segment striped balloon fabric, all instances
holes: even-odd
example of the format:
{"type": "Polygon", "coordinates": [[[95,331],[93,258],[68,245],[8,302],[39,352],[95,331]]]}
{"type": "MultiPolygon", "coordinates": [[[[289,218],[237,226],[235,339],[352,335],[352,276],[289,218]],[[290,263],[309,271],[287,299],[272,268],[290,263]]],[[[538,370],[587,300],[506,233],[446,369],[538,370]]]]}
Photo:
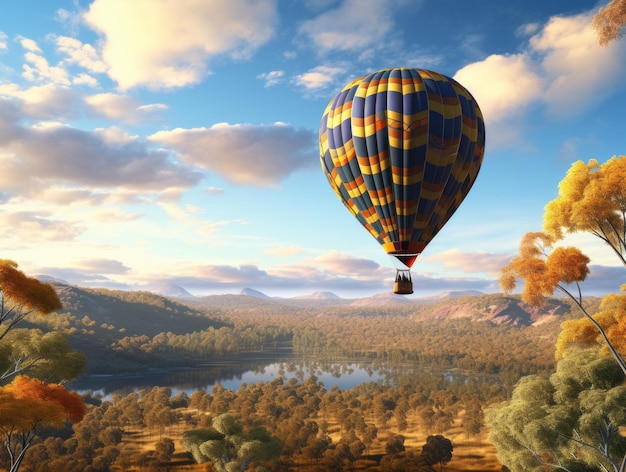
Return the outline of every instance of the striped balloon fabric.
{"type": "Polygon", "coordinates": [[[473,185],[482,163],[485,144],[485,129],[481,112],[471,93],[451,78],[432,71],[407,68],[395,68],[378,71],[352,81],[333,98],[325,110],[321,121],[319,139],[321,164],[331,186],[348,209],[389,254],[393,255],[410,268],[415,259],[455,212],[473,185]]]}

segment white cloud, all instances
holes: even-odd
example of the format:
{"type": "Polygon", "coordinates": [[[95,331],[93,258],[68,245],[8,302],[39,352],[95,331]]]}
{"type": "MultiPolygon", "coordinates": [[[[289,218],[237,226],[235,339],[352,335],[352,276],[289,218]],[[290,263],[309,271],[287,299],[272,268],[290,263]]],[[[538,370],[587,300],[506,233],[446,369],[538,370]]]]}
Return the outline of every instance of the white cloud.
{"type": "Polygon", "coordinates": [[[315,18],[304,22],[299,29],[300,34],[304,35],[313,44],[314,48],[321,56],[331,51],[347,51],[354,50],[363,51],[369,48],[377,48],[384,43],[394,26],[392,18],[394,10],[394,1],[379,2],[373,2],[369,0],[345,0],[334,9],[326,11],[315,18]]]}
{"type": "Polygon", "coordinates": [[[214,125],[210,128],[176,129],[169,131],[160,131],[148,138],[153,141],[178,150],[183,161],[215,172],[227,180],[236,184],[269,187],[273,186],[297,170],[317,165],[317,135],[306,129],[296,129],[283,124],[275,124],[270,126],[241,124],[233,125],[223,123],[214,125]]]}
{"type": "Polygon", "coordinates": [[[21,46],[26,50],[31,52],[40,54],[42,51],[34,40],[19,36],[18,40],[21,46]]]}
{"type": "Polygon", "coordinates": [[[149,192],[160,193],[169,188],[186,188],[196,185],[201,178],[201,174],[171,161],[170,156],[164,152],[152,151],[140,142],[110,144],[96,133],[87,132],[67,126],[53,126],[29,127],[20,124],[20,115],[15,104],[9,100],[0,100],[0,188],[15,194],[26,194],[38,199],[42,189],[53,185],[80,186],[101,189],[117,189],[116,193],[124,194],[120,190],[136,192],[149,192]]]}
{"type": "Polygon", "coordinates": [[[81,260],[77,265],[80,269],[92,272],[96,272],[102,274],[123,274],[127,273],[131,270],[121,262],[116,260],[102,258],[98,259],[81,260]]]}
{"type": "Polygon", "coordinates": [[[50,65],[45,57],[34,52],[29,51],[24,56],[27,63],[23,65],[23,71],[22,76],[29,81],[38,81],[51,82],[62,85],[70,85],[71,82],[67,71],[62,67],[50,65]]]}
{"type": "Polygon", "coordinates": [[[265,87],[270,87],[279,84],[282,80],[284,76],[284,71],[280,70],[275,70],[277,71],[273,71],[266,73],[258,74],[257,78],[265,81],[265,87]]]}
{"type": "Polygon", "coordinates": [[[301,86],[309,90],[314,90],[324,88],[337,82],[337,77],[346,73],[345,69],[340,67],[322,66],[318,66],[306,72],[296,76],[294,80],[296,84],[301,86]]]}
{"type": "Polygon", "coordinates": [[[570,17],[553,17],[539,33],[530,39],[531,51],[542,56],[541,65],[546,81],[544,93],[544,99],[551,113],[564,116],[580,112],[610,95],[618,88],[624,88],[623,78],[626,73],[626,42],[617,42],[611,49],[598,46],[596,31],[591,27],[592,13],[570,17]]]}
{"type": "MultiPolygon", "coordinates": [[[[23,89],[16,85],[12,84],[0,85],[0,94],[18,99],[16,108],[27,117],[39,119],[59,119],[75,117],[81,104],[81,97],[80,93],[64,85],[50,84],[35,86],[23,89]]],[[[6,111],[6,103],[4,109],[6,111]]]]}
{"type": "Polygon", "coordinates": [[[112,120],[118,120],[129,123],[137,123],[154,113],[152,112],[163,110],[167,106],[159,104],[142,105],[132,98],[126,95],[111,93],[103,93],[94,95],[85,98],[85,102],[91,107],[92,111],[99,115],[103,116],[112,120]]]}
{"type": "Polygon", "coordinates": [[[535,66],[527,55],[522,54],[508,56],[498,55],[492,55],[480,62],[473,63],[461,69],[454,75],[454,79],[469,90],[477,101],[486,120],[490,122],[504,119],[521,113],[534,102],[542,98],[543,90],[543,80],[535,70],[535,66]]]}
{"type": "Polygon", "coordinates": [[[626,71],[626,43],[619,42],[609,49],[598,46],[596,35],[591,26],[592,13],[568,17],[553,17],[544,26],[526,25],[525,32],[535,34],[529,39],[526,51],[513,55],[492,55],[481,61],[467,65],[453,76],[474,95],[483,113],[489,129],[488,138],[490,147],[506,144],[518,146],[518,139],[523,131],[523,119],[530,110],[540,105],[544,105],[550,114],[569,118],[590,108],[626,84],[622,79],[626,71]]]}
{"type": "Polygon", "coordinates": [[[137,135],[131,135],[126,132],[122,129],[116,126],[106,128],[99,128],[94,130],[94,135],[98,136],[102,141],[111,146],[115,146],[133,143],[139,140],[137,135]]]}
{"type": "Polygon", "coordinates": [[[331,251],[315,258],[315,266],[320,267],[324,269],[337,274],[348,275],[373,273],[380,268],[379,264],[371,260],[363,258],[357,258],[347,254],[343,254],[337,251],[331,251]]]}
{"type": "Polygon", "coordinates": [[[43,242],[62,241],[74,239],[86,230],[85,226],[79,221],[71,221],[54,219],[48,212],[42,212],[26,211],[14,212],[0,211],[0,235],[4,242],[22,243],[27,242],[43,242]]]}
{"type": "Polygon", "coordinates": [[[200,2],[193,0],[181,0],[174,2],[163,0],[95,0],[84,15],[84,19],[88,25],[103,35],[102,57],[109,68],[109,76],[118,83],[122,90],[141,85],[156,88],[179,87],[199,82],[207,72],[207,66],[210,59],[219,55],[229,55],[236,58],[244,58],[272,37],[277,19],[276,0],[232,0],[228,2],[200,2]]]}
{"type": "Polygon", "coordinates": [[[94,73],[104,73],[108,70],[105,62],[101,59],[96,49],[91,44],[84,44],[77,39],[64,36],[56,37],[57,52],[67,56],[64,62],[72,64],[76,64],[94,73]]]}
{"type": "Polygon", "coordinates": [[[486,273],[497,277],[502,268],[514,257],[510,254],[493,254],[482,251],[471,253],[462,252],[457,249],[451,249],[428,256],[421,256],[422,262],[435,262],[443,264],[448,269],[460,269],[467,273],[486,273]]]}
{"type": "Polygon", "coordinates": [[[5,32],[0,31],[0,52],[2,52],[8,50],[8,37],[5,32]]]}
{"type": "Polygon", "coordinates": [[[88,74],[84,73],[81,73],[76,76],[72,78],[72,83],[75,85],[85,85],[89,87],[95,88],[98,84],[98,80],[88,74]]]}

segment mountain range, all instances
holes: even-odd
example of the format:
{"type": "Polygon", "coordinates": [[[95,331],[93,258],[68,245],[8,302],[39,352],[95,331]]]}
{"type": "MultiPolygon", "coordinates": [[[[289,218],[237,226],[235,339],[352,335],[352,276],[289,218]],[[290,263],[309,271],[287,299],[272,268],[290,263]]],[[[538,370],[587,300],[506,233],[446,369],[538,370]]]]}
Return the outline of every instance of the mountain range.
{"type": "MultiPolygon", "coordinates": [[[[432,302],[455,299],[467,296],[474,296],[483,295],[482,292],[472,290],[443,292],[437,295],[418,298],[409,298],[402,295],[397,295],[391,292],[385,292],[369,297],[354,299],[345,299],[329,291],[318,291],[308,295],[301,295],[290,298],[278,297],[273,297],[253,288],[248,287],[241,290],[237,295],[252,297],[267,300],[317,300],[321,301],[326,300],[343,301],[355,306],[368,306],[380,304],[397,303],[417,303],[432,302]]],[[[202,298],[204,297],[196,297],[179,285],[170,284],[157,286],[150,290],[153,293],[170,298],[187,299],[202,298]]]]}

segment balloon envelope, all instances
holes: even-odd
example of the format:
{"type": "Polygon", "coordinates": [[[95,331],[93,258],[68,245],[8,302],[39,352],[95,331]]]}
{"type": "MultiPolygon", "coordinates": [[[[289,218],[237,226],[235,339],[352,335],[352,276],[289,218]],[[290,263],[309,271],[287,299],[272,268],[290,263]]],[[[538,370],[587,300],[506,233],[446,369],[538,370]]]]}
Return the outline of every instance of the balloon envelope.
{"type": "Polygon", "coordinates": [[[485,129],[481,112],[470,92],[451,78],[432,71],[406,68],[381,70],[359,78],[346,85],[328,104],[321,120],[319,136],[321,165],[330,185],[350,212],[382,246],[385,251],[409,267],[454,213],[470,190],[478,174],[483,158],[485,143],[485,129]]]}

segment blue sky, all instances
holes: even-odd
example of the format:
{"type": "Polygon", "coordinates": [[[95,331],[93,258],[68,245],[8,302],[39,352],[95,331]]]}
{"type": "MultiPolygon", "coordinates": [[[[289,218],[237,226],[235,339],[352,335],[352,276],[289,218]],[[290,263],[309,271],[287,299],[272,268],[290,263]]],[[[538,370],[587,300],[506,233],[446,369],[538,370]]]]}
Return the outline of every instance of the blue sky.
{"type": "MultiPolygon", "coordinates": [[[[589,24],[595,11],[606,2],[559,0],[546,1],[292,0],[176,0],[119,0],[71,1],[25,0],[4,4],[0,27],[0,257],[16,261],[27,274],[47,274],[80,286],[137,289],[176,283],[194,294],[237,293],[248,286],[273,296],[293,296],[328,290],[344,297],[370,296],[391,290],[396,269],[373,238],[351,217],[329,187],[319,165],[317,138],[319,121],[327,102],[351,79],[388,66],[426,68],[454,77],[473,93],[485,116],[487,143],[483,166],[470,195],[413,266],[415,297],[459,289],[498,292],[498,270],[515,255],[523,233],[541,230],[544,205],[557,196],[557,186],[574,160],[605,159],[625,153],[623,116],[626,105],[626,43],[623,39],[601,49],[589,24]]],[[[587,295],[617,292],[625,272],[608,248],[580,234],[567,239],[592,258],[592,273],[582,288],[587,295]]]]}

